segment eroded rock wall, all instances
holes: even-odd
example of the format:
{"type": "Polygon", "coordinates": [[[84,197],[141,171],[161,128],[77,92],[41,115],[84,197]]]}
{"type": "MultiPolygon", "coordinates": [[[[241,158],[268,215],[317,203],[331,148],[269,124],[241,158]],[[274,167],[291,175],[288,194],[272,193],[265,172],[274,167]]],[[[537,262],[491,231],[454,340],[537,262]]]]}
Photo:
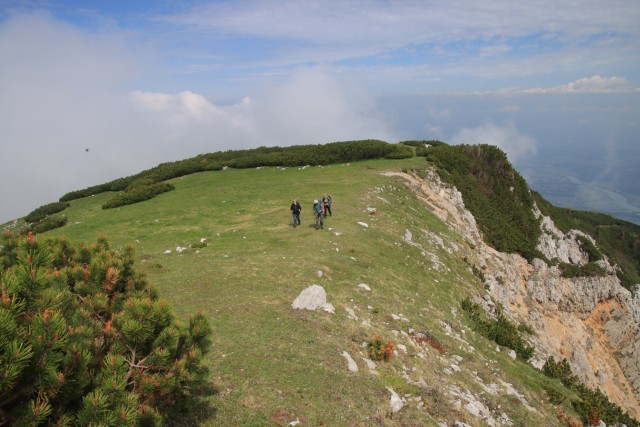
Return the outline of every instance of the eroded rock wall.
{"type": "MultiPolygon", "coordinates": [[[[518,255],[501,253],[485,244],[472,214],[466,209],[460,192],[442,182],[436,172],[428,169],[426,180],[415,176],[404,175],[419,198],[423,200],[435,214],[470,243],[470,249],[459,254],[482,269],[485,280],[486,295],[478,299],[489,312],[498,304],[503,306],[506,314],[516,322],[526,322],[537,333],[530,339],[537,351],[531,363],[540,369],[549,356],[569,361],[575,374],[585,383],[592,387],[599,387],[612,400],[635,417],[640,417],[640,298],[637,292],[635,297],[621,285],[615,274],[615,268],[606,259],[599,262],[607,273],[604,277],[563,279],[559,269],[538,259],[530,263],[518,255]]],[[[586,237],[595,243],[592,238],[579,230],[563,233],[556,227],[551,219],[543,216],[536,208],[534,213],[541,219],[542,234],[537,248],[550,260],[584,266],[589,257],[581,248],[578,236],[586,237]]]]}

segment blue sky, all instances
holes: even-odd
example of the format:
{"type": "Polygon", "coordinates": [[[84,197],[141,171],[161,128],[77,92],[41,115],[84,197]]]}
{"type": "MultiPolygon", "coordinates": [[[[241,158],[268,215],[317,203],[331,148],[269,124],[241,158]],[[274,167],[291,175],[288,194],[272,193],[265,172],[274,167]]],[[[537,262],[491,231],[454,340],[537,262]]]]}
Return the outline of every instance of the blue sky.
{"type": "MultiPolygon", "coordinates": [[[[639,179],[630,165],[639,159],[637,138],[640,122],[640,4],[637,0],[585,1],[532,0],[519,2],[498,0],[416,1],[180,1],[125,1],[1,0],[0,9],[0,175],[1,189],[0,221],[18,217],[69,192],[160,164],[206,152],[271,145],[317,144],[341,140],[377,138],[392,142],[408,139],[439,139],[452,143],[491,143],[504,149],[514,164],[533,182],[545,167],[560,168],[566,159],[569,175],[589,187],[618,192],[630,203],[640,205],[639,179]],[[585,156],[585,162],[575,162],[575,157],[585,156]],[[35,174],[24,174],[26,164],[35,174]]],[[[591,193],[563,201],[577,206],[598,197],[591,193]]]]}

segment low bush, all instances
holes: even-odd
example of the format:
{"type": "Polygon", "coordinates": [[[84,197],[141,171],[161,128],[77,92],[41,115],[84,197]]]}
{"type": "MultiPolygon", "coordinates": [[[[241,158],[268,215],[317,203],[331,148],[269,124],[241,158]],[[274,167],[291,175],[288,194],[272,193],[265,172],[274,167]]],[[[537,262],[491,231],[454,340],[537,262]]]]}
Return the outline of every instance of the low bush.
{"type": "Polygon", "coordinates": [[[497,319],[495,320],[485,318],[482,310],[479,305],[472,302],[469,298],[465,298],[461,303],[462,309],[468,314],[474,325],[475,329],[487,338],[502,346],[507,347],[515,351],[518,357],[523,360],[529,360],[533,355],[535,349],[531,346],[527,345],[520,335],[517,327],[502,314],[498,314],[497,319]]]}
{"type": "Polygon", "coordinates": [[[131,246],[118,253],[111,250],[107,241],[101,238],[91,246],[83,245],[77,249],[61,238],[40,240],[30,234],[26,237],[4,236],[8,241],[0,247],[0,259],[4,268],[0,273],[1,292],[0,303],[0,373],[0,425],[66,425],[123,425],[134,426],[173,425],[177,419],[194,410],[198,388],[205,386],[208,376],[202,360],[210,345],[210,326],[202,313],[192,317],[187,325],[177,323],[170,307],[144,277],[133,270],[133,250],[131,246]]]}
{"type": "Polygon", "coordinates": [[[141,201],[148,200],[159,194],[176,189],[172,184],[164,182],[147,185],[142,185],[136,186],[127,191],[120,193],[101,207],[104,209],[115,208],[136,203],[141,201]]]}
{"type": "Polygon", "coordinates": [[[525,341],[521,337],[516,326],[512,323],[503,315],[499,315],[496,322],[488,321],[486,336],[494,341],[498,344],[514,350],[518,357],[526,361],[532,357],[535,349],[531,346],[526,345],[525,341]]]}
{"type": "Polygon", "coordinates": [[[67,217],[63,215],[52,215],[45,218],[37,223],[32,225],[31,231],[35,233],[42,233],[54,229],[62,227],[67,224],[67,217]]]}
{"type": "Polygon", "coordinates": [[[565,263],[560,263],[559,266],[561,270],[561,276],[565,278],[588,277],[601,277],[607,274],[606,270],[600,266],[592,262],[590,262],[582,266],[573,264],[565,263]]]}
{"type": "Polygon", "coordinates": [[[640,423],[627,414],[618,406],[611,402],[599,389],[593,390],[586,386],[574,375],[566,358],[557,363],[554,358],[550,357],[545,363],[542,370],[545,375],[551,378],[557,379],[567,388],[574,391],[579,396],[577,400],[572,401],[572,405],[582,420],[585,425],[598,425],[601,420],[608,425],[615,424],[624,424],[630,427],[640,427],[640,423]]]}
{"type": "Polygon", "coordinates": [[[391,159],[399,159],[410,158],[415,155],[414,150],[410,146],[398,144],[391,146],[394,148],[390,152],[385,155],[384,158],[391,159]]]}
{"type": "Polygon", "coordinates": [[[24,217],[25,222],[33,223],[38,222],[42,220],[49,215],[61,212],[71,205],[67,202],[55,202],[44,205],[37,208],[24,217]]]}
{"type": "Polygon", "coordinates": [[[544,374],[548,377],[560,380],[560,382],[568,388],[572,388],[578,383],[578,379],[572,372],[570,365],[566,359],[556,362],[554,357],[552,356],[547,359],[544,365],[542,370],[544,374]]]}
{"type": "Polygon", "coordinates": [[[472,264],[472,273],[477,277],[483,282],[485,282],[486,279],[484,275],[483,271],[474,264],[473,266],[472,264]]]}
{"type": "Polygon", "coordinates": [[[446,353],[440,341],[436,338],[430,333],[426,331],[423,332],[411,332],[410,335],[416,343],[421,344],[426,343],[432,348],[436,350],[441,354],[446,353]]]}
{"type": "Polygon", "coordinates": [[[548,384],[543,386],[543,388],[548,398],[549,402],[555,405],[559,405],[565,402],[565,396],[563,391],[551,385],[548,384]]]}
{"type": "Polygon", "coordinates": [[[369,342],[369,356],[371,360],[380,361],[386,361],[390,359],[394,352],[395,348],[394,344],[390,341],[384,342],[379,334],[374,337],[374,339],[369,342]]]}
{"type": "Polygon", "coordinates": [[[73,191],[65,194],[58,201],[63,202],[74,200],[109,191],[124,191],[135,178],[135,176],[128,177],[120,178],[110,182],[86,188],[87,189],[73,191]]]}
{"type": "Polygon", "coordinates": [[[525,333],[529,335],[534,335],[534,331],[528,324],[524,323],[520,323],[517,328],[519,332],[525,333]]]}
{"type": "Polygon", "coordinates": [[[451,146],[443,144],[426,149],[426,160],[435,166],[442,180],[455,186],[461,193],[466,207],[474,216],[486,242],[499,251],[510,253],[518,253],[530,261],[536,258],[544,259],[543,255],[536,248],[541,232],[538,219],[533,215],[533,201],[525,180],[511,165],[505,153],[495,146],[483,145],[461,145],[451,146]]]}
{"type": "Polygon", "coordinates": [[[602,254],[590,239],[582,235],[577,236],[577,241],[580,242],[581,249],[584,250],[587,254],[589,262],[594,262],[604,259],[602,254]]]}

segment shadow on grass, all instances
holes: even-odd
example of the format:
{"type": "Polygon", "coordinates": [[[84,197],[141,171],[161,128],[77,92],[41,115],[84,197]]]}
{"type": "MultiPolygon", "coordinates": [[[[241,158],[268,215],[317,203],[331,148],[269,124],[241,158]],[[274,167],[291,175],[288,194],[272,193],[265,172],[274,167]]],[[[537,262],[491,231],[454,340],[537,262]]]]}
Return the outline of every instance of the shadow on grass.
{"type": "Polygon", "coordinates": [[[213,396],[219,393],[220,389],[212,383],[208,383],[194,390],[193,394],[184,402],[182,410],[166,421],[168,425],[183,427],[194,427],[202,425],[215,419],[217,413],[217,409],[211,402],[213,396]]]}

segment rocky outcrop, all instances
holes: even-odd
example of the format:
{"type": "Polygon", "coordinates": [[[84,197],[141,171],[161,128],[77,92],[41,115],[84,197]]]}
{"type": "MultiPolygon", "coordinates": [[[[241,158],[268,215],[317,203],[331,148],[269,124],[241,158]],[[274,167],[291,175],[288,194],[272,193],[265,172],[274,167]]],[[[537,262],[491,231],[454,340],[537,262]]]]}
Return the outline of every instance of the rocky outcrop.
{"type": "MultiPolygon", "coordinates": [[[[530,339],[537,352],[530,362],[540,369],[549,356],[569,361],[575,374],[587,385],[600,388],[612,400],[636,418],[640,416],[640,299],[638,292],[635,297],[621,285],[615,274],[616,267],[611,265],[606,258],[598,263],[608,273],[601,277],[562,278],[560,269],[539,259],[529,263],[518,255],[501,253],[486,245],[472,215],[464,206],[462,195],[455,189],[443,183],[435,171],[428,169],[426,179],[405,175],[418,197],[428,205],[432,212],[470,243],[470,249],[459,252],[468,262],[480,268],[485,278],[486,295],[476,299],[490,313],[500,306],[504,307],[504,313],[517,323],[525,322],[537,332],[530,339]]],[[[588,262],[588,254],[581,248],[580,239],[586,238],[595,244],[593,238],[578,230],[573,230],[565,234],[558,229],[550,218],[544,217],[536,207],[534,213],[540,220],[542,233],[537,248],[549,260],[583,266],[588,262]]]]}
{"type": "Polygon", "coordinates": [[[585,319],[600,303],[614,299],[623,300],[629,303],[629,292],[620,286],[617,277],[612,275],[601,277],[586,277],[567,279],[561,277],[558,269],[550,268],[544,267],[534,270],[526,283],[526,289],[529,295],[538,303],[548,309],[573,313],[585,319]]]}
{"type": "Polygon", "coordinates": [[[541,229],[543,233],[538,242],[537,249],[550,260],[557,260],[564,263],[582,265],[588,263],[588,257],[581,249],[580,245],[576,239],[576,235],[584,236],[590,239],[586,234],[577,230],[573,230],[565,235],[558,229],[550,218],[542,216],[541,212],[535,206],[534,213],[537,219],[541,219],[541,229]]]}
{"type": "MultiPolygon", "coordinates": [[[[640,412],[640,354],[640,332],[639,301],[627,289],[623,288],[615,274],[615,269],[606,259],[598,262],[608,274],[598,277],[562,278],[559,268],[548,266],[543,260],[534,260],[529,268],[523,268],[522,280],[526,294],[519,300],[528,302],[523,308],[515,308],[513,298],[499,301],[513,309],[512,313],[517,316],[525,315],[537,331],[536,346],[539,351],[560,359],[565,358],[570,362],[573,372],[587,385],[600,388],[613,401],[637,417],[640,412]]],[[[577,237],[582,235],[595,243],[591,237],[577,230],[564,234],[557,229],[551,219],[535,212],[541,219],[542,235],[537,248],[549,259],[572,264],[582,265],[588,262],[588,256],[582,250],[577,237]]]]}

